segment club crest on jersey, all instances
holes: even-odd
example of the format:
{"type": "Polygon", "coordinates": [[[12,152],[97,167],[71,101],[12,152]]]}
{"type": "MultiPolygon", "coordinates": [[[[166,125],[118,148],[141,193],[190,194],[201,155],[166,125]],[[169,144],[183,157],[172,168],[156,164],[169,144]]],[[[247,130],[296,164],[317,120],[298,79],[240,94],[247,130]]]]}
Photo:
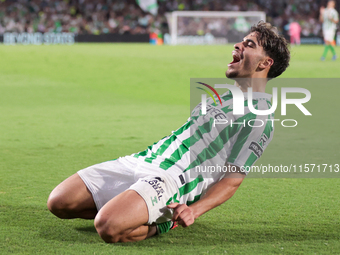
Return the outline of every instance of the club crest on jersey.
{"type": "Polygon", "coordinates": [[[268,138],[264,133],[259,140],[258,142],[252,141],[250,145],[249,144],[249,148],[259,159],[263,153],[263,148],[266,144],[268,140],[268,138]]]}

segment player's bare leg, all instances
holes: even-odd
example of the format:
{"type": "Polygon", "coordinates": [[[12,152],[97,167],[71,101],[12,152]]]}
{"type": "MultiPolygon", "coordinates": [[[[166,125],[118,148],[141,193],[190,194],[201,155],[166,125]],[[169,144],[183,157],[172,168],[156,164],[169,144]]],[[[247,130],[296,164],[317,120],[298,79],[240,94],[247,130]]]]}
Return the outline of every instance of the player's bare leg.
{"type": "Polygon", "coordinates": [[[51,193],[48,199],[47,204],[49,210],[55,215],[60,218],[65,219],[77,218],[90,219],[94,219],[97,213],[97,211],[92,195],[78,174],[76,173],[65,180],[56,187],[51,193]]]}
{"type": "Polygon", "coordinates": [[[156,233],[156,226],[150,226],[146,225],[149,217],[147,206],[143,198],[135,191],[131,190],[127,190],[112,199],[99,210],[94,223],[98,233],[104,241],[110,243],[140,241],[152,236],[156,233]]]}

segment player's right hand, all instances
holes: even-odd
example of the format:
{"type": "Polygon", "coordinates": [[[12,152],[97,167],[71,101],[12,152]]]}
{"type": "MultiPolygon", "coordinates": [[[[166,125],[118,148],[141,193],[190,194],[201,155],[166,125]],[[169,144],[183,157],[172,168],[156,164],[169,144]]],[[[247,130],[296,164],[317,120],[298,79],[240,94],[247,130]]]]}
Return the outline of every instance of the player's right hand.
{"type": "Polygon", "coordinates": [[[172,221],[177,221],[179,225],[180,225],[183,227],[187,227],[192,224],[193,224],[195,219],[194,216],[192,208],[184,204],[174,203],[171,204],[166,207],[173,209],[173,216],[172,221]]]}

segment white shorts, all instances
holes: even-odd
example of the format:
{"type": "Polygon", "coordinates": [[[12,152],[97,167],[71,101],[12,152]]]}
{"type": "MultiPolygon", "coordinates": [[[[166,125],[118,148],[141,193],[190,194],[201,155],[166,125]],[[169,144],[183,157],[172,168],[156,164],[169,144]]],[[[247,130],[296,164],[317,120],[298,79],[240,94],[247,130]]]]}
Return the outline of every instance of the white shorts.
{"type": "Polygon", "coordinates": [[[145,201],[148,209],[149,217],[148,224],[156,223],[160,223],[171,220],[173,211],[166,207],[167,204],[178,191],[178,188],[175,181],[171,177],[167,175],[165,171],[150,164],[129,156],[105,162],[91,166],[77,172],[91,193],[98,211],[110,200],[119,194],[127,190],[135,190],[145,201]]]}
{"type": "Polygon", "coordinates": [[[333,42],[334,40],[335,34],[335,30],[327,30],[323,31],[324,40],[327,41],[333,42]]]}

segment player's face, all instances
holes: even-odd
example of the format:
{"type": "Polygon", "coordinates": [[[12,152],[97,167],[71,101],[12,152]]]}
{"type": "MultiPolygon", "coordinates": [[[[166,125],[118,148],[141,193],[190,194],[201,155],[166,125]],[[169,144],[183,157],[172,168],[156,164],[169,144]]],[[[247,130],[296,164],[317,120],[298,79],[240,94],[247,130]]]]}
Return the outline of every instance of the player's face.
{"type": "Polygon", "coordinates": [[[328,4],[328,8],[335,8],[335,1],[329,1],[328,4]]]}
{"type": "Polygon", "coordinates": [[[257,70],[259,65],[261,61],[263,61],[266,56],[262,46],[259,45],[256,36],[256,32],[253,32],[245,37],[242,42],[240,42],[234,45],[235,50],[232,53],[233,61],[228,64],[228,69],[226,72],[226,76],[229,78],[252,78],[257,70]]]}

